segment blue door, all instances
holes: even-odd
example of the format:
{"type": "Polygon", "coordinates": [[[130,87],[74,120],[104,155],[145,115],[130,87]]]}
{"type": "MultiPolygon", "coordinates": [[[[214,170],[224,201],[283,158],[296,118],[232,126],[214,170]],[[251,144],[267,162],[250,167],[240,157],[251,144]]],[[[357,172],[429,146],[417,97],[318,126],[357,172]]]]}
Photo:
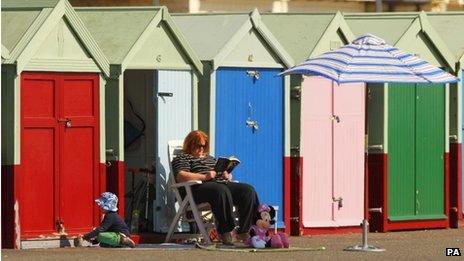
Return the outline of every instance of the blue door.
{"type": "Polygon", "coordinates": [[[283,227],[283,195],[284,129],[283,113],[284,105],[283,101],[284,89],[283,78],[276,75],[282,71],[278,69],[270,69],[218,68],[216,78],[215,157],[234,155],[240,159],[241,163],[233,173],[235,180],[253,185],[256,189],[261,203],[279,206],[278,217],[278,226],[283,227]]]}

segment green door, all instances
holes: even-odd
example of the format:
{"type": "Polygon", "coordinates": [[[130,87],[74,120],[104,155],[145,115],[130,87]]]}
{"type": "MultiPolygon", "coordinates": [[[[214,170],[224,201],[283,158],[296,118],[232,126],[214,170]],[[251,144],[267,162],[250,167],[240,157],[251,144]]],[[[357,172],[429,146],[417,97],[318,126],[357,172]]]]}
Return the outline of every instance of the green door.
{"type": "Polygon", "coordinates": [[[388,219],[393,221],[444,218],[444,178],[445,128],[445,88],[441,85],[419,86],[415,84],[389,84],[388,99],[388,139],[389,145],[388,162],[388,219]]]}

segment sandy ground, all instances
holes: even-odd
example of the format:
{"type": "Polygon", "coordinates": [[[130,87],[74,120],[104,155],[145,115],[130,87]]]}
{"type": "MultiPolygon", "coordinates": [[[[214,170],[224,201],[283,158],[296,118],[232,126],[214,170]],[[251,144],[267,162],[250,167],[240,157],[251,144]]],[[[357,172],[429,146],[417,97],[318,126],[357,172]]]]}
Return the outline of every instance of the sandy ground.
{"type": "Polygon", "coordinates": [[[343,251],[344,247],[360,244],[361,234],[325,235],[306,237],[291,237],[291,246],[304,247],[318,247],[323,246],[327,249],[321,251],[299,252],[248,253],[213,251],[209,251],[198,249],[186,249],[182,250],[174,249],[118,249],[84,248],[39,249],[31,250],[16,250],[2,249],[2,260],[86,260],[90,261],[101,260],[171,260],[183,260],[188,261],[203,260],[293,260],[411,260],[447,260],[451,259],[458,260],[464,260],[462,257],[445,257],[445,247],[457,247],[464,251],[464,228],[458,229],[414,231],[405,232],[369,233],[369,244],[380,246],[387,250],[383,252],[351,252],[343,251]]]}

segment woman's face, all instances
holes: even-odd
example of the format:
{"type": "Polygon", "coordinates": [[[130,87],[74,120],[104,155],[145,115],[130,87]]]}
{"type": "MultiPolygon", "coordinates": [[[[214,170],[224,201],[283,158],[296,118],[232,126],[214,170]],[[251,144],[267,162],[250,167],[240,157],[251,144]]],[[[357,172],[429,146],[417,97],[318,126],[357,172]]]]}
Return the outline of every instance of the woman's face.
{"type": "Polygon", "coordinates": [[[194,147],[193,152],[193,156],[196,157],[205,157],[206,155],[207,141],[205,140],[201,140],[197,141],[194,147]]]}

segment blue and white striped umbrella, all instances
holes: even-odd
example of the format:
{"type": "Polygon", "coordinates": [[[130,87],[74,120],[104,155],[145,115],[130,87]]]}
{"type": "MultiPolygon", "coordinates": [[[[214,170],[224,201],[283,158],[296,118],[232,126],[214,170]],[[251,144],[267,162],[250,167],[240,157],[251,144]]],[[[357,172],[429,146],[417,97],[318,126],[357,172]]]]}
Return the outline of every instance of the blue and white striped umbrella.
{"type": "Polygon", "coordinates": [[[323,76],[339,83],[361,82],[372,83],[398,82],[405,83],[450,83],[457,82],[458,78],[427,62],[413,55],[404,52],[395,47],[386,44],[384,40],[371,34],[366,34],[355,39],[352,43],[310,59],[283,72],[281,75],[296,74],[323,76]]]}

